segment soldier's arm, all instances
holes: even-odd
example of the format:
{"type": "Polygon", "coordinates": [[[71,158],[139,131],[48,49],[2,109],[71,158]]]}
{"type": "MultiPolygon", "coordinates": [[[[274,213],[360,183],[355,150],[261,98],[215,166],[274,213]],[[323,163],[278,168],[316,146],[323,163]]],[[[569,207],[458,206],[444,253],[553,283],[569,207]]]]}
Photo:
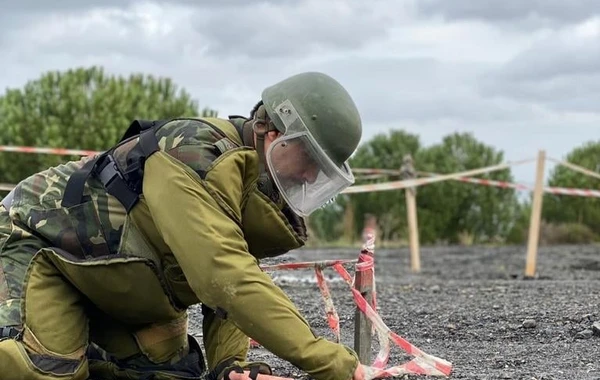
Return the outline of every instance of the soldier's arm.
{"type": "Polygon", "coordinates": [[[208,309],[205,305],[202,306],[203,316],[203,340],[205,348],[205,354],[208,366],[211,371],[215,369],[218,365],[228,360],[232,360],[238,363],[245,362],[247,358],[247,354],[249,347],[249,340],[247,336],[237,328],[237,327],[230,319],[224,318],[212,309],[208,309]]]}
{"type": "MultiPolygon", "coordinates": [[[[244,182],[251,153],[239,152],[224,156],[217,165],[220,171],[214,173],[224,185],[219,189],[209,189],[195,173],[180,162],[161,152],[157,152],[146,161],[144,180],[144,195],[157,228],[177,259],[191,287],[203,303],[214,310],[219,309],[243,332],[257,341],[274,354],[304,370],[316,379],[327,380],[343,380],[352,378],[358,364],[357,355],[348,348],[314,335],[306,321],[283,291],[273,283],[268,275],[260,270],[256,259],[250,254],[241,229],[241,207],[245,194],[244,182]]],[[[210,180],[211,172],[207,172],[206,179],[210,180]]]]}

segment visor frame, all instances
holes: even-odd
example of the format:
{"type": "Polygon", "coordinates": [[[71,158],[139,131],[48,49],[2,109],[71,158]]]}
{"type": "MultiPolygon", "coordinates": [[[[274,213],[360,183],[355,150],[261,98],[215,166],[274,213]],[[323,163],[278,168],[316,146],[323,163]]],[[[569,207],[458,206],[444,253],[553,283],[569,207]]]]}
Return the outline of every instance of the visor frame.
{"type": "Polygon", "coordinates": [[[343,162],[341,166],[336,165],[318,143],[290,101],[287,100],[273,108],[286,128],[285,132],[271,143],[265,154],[270,173],[275,185],[290,208],[299,215],[304,217],[309,216],[312,212],[328,203],[345,189],[355,183],[355,179],[348,161],[343,162]],[[286,188],[277,171],[272,159],[273,150],[281,146],[281,144],[294,139],[298,139],[303,142],[308,142],[305,146],[308,156],[317,164],[319,172],[317,178],[322,175],[329,179],[325,182],[316,180],[312,183],[303,182],[302,187],[302,196],[299,203],[288,192],[294,187],[286,188]],[[308,190],[313,183],[321,183],[314,193],[320,195],[321,200],[312,204],[306,201],[308,190]],[[330,194],[324,196],[328,185],[330,185],[330,194]]]}

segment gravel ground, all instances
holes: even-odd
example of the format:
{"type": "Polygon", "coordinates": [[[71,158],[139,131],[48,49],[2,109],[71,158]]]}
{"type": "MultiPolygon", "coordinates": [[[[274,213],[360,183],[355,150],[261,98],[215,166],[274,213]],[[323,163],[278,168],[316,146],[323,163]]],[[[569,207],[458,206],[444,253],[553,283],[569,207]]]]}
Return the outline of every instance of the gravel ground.
{"type": "MultiPolygon", "coordinates": [[[[421,247],[421,274],[411,273],[408,250],[375,250],[375,271],[379,313],[389,328],[427,353],[449,361],[455,366],[449,379],[514,379],[547,380],[562,379],[577,380],[600,379],[600,246],[575,246],[541,247],[538,256],[537,275],[535,279],[524,279],[525,246],[496,248],[480,247],[421,247]]],[[[288,293],[318,334],[333,339],[325,319],[323,306],[312,270],[273,271],[274,281],[288,293]]],[[[347,286],[331,268],[325,271],[340,319],[343,343],[353,346],[353,327],[354,304],[347,286]]],[[[359,250],[313,250],[303,249],[264,263],[288,261],[307,261],[338,258],[356,258],[359,250]]],[[[269,361],[278,375],[302,379],[309,379],[303,372],[261,348],[250,350],[249,359],[269,361]]],[[[398,365],[410,359],[400,348],[394,348],[388,365],[398,365]]],[[[199,326],[201,316],[194,310],[192,326],[199,326]]],[[[380,350],[379,341],[373,340],[373,356],[380,350]]],[[[425,376],[405,376],[404,379],[419,379],[425,376]]]]}

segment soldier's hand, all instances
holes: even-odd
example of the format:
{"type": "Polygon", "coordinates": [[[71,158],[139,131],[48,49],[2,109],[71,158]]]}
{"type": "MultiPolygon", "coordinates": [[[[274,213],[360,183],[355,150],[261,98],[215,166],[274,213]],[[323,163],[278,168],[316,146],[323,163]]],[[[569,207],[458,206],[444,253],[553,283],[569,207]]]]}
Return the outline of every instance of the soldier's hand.
{"type": "Polygon", "coordinates": [[[365,372],[362,364],[359,364],[356,369],[353,375],[352,380],[365,380],[365,372]]]}
{"type": "MultiPolygon", "coordinates": [[[[238,373],[233,371],[229,373],[229,379],[232,380],[254,380],[250,378],[249,373],[250,375],[250,371],[244,371],[244,373],[238,373]]],[[[293,380],[295,379],[275,376],[272,375],[262,374],[259,373],[256,377],[256,379],[255,380],[293,380]]]]}

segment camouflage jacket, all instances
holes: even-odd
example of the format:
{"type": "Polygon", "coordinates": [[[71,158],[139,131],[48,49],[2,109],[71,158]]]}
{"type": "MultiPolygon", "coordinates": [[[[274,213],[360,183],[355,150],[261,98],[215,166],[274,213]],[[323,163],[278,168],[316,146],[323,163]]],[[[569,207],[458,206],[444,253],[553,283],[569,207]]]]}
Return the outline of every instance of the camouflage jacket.
{"type": "MultiPolygon", "coordinates": [[[[281,254],[303,245],[306,238],[304,222],[286,207],[275,204],[257,189],[259,158],[254,148],[242,146],[240,136],[224,136],[202,121],[182,119],[170,122],[157,129],[156,134],[160,150],[149,157],[144,165],[143,197],[130,213],[113,197],[107,194],[100,182],[93,178],[88,180],[84,193],[87,201],[69,208],[61,207],[65,187],[71,174],[84,165],[89,158],[55,167],[29,177],[16,188],[11,214],[12,220],[48,242],[48,246],[59,247],[80,259],[94,260],[125,254],[144,255],[144,249],[135,252],[135,239],[123,239],[131,223],[141,227],[139,238],[161,255],[166,280],[181,308],[199,302],[213,310],[222,310],[234,326],[263,345],[273,353],[322,380],[350,378],[359,360],[351,349],[314,335],[309,325],[285,294],[257,264],[257,258],[281,254]]],[[[114,156],[117,162],[126,163],[136,143],[134,139],[115,149],[114,156]]],[[[209,354],[210,368],[231,353],[223,350],[222,343],[214,343],[222,347],[213,360],[209,354]]]]}
{"type": "MultiPolygon", "coordinates": [[[[92,157],[85,157],[78,161],[69,162],[35,174],[21,182],[16,189],[12,205],[12,216],[27,227],[49,241],[49,245],[61,248],[78,257],[96,257],[117,253],[121,242],[122,228],[127,217],[126,209],[112,196],[107,194],[101,183],[95,178],[89,178],[85,190],[85,196],[91,198],[94,207],[74,207],[68,211],[60,207],[69,176],[83,166],[92,157]],[[88,223],[90,219],[99,223],[88,223]]],[[[181,119],[168,123],[155,131],[160,149],[188,166],[202,178],[206,171],[221,154],[240,145],[240,141],[227,137],[210,126],[195,119],[181,119]]],[[[135,138],[117,147],[114,152],[115,161],[123,168],[130,159],[129,154],[137,142],[135,138]]],[[[244,119],[232,119],[239,127],[244,119]]],[[[302,226],[297,230],[303,235],[302,226]]]]}

